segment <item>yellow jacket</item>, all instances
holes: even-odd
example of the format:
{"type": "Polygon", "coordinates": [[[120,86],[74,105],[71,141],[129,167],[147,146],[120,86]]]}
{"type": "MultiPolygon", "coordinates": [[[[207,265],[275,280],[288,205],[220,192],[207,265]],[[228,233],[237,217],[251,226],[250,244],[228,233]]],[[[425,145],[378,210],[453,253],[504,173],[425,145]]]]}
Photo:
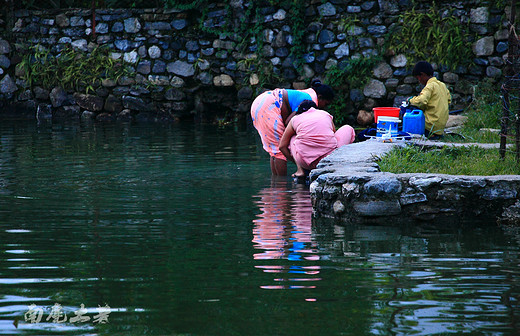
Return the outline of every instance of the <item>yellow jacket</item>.
{"type": "Polygon", "coordinates": [[[440,81],[435,77],[431,77],[428,81],[426,85],[417,97],[416,96],[410,99],[410,104],[414,105],[424,110],[425,118],[425,129],[433,134],[442,135],[449,116],[449,105],[451,102],[451,95],[445,84],[440,81]]]}

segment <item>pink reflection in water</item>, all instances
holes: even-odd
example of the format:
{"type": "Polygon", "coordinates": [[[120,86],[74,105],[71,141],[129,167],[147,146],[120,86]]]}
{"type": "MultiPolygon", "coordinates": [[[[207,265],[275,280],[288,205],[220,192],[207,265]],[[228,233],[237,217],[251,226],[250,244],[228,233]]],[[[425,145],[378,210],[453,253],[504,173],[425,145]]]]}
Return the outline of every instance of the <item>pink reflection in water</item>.
{"type": "Polygon", "coordinates": [[[254,247],[262,252],[254,254],[254,259],[290,259],[319,260],[319,256],[315,254],[315,243],[311,240],[312,211],[310,195],[307,189],[288,186],[287,181],[277,181],[270,187],[259,191],[257,203],[261,212],[254,221],[253,238],[254,247]]]}
{"type": "Polygon", "coordinates": [[[273,285],[271,286],[260,286],[260,288],[265,289],[313,289],[317,287],[315,286],[287,286],[277,285],[273,285]]]}
{"type": "MultiPolygon", "coordinates": [[[[292,275],[289,279],[277,278],[273,281],[281,282],[321,281],[320,278],[293,277],[297,275],[315,275],[319,273],[320,266],[304,266],[299,264],[306,261],[316,261],[320,259],[317,253],[316,244],[312,238],[312,210],[310,194],[307,188],[300,186],[293,186],[285,181],[274,181],[271,187],[265,188],[259,192],[257,203],[261,212],[253,222],[253,241],[254,247],[258,252],[253,255],[255,260],[286,260],[293,261],[293,265],[258,265],[254,267],[261,269],[266,273],[274,273],[292,275]]],[[[277,285],[260,286],[265,289],[291,289],[314,288],[316,286],[305,286],[293,284],[277,285]]]]}

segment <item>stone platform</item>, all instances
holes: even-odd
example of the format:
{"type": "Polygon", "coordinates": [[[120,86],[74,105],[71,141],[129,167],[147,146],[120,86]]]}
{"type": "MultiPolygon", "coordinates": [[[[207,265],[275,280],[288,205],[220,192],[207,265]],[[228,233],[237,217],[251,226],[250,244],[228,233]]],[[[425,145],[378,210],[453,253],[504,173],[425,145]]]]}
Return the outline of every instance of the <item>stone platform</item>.
{"type": "MultiPolygon", "coordinates": [[[[329,218],[348,223],[376,223],[381,224],[398,221],[402,223],[409,222],[424,221],[448,223],[471,219],[489,220],[496,224],[497,219],[504,219],[516,221],[520,218],[520,175],[482,176],[449,175],[443,174],[412,174],[408,173],[400,174],[381,172],[375,158],[382,156],[400,143],[384,143],[374,139],[353,144],[339,148],[321,161],[317,168],[310,173],[311,182],[310,187],[314,218],[329,218]]],[[[460,146],[477,145],[485,147],[498,147],[494,144],[457,144],[428,141],[413,141],[418,146],[460,146]]]]}

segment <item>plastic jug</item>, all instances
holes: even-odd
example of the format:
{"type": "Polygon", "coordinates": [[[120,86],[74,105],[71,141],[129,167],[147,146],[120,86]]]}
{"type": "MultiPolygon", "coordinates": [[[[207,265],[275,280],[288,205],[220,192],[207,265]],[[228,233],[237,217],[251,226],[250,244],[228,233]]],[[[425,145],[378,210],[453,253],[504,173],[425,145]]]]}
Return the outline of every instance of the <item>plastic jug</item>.
{"type": "Polygon", "coordinates": [[[418,134],[423,135],[425,130],[425,117],[423,111],[418,109],[413,110],[405,113],[403,117],[403,131],[409,133],[414,134],[418,134]]]}
{"type": "Polygon", "coordinates": [[[409,106],[409,105],[405,100],[401,105],[399,114],[399,118],[402,120],[403,120],[404,114],[413,110],[413,108],[409,106]]]}

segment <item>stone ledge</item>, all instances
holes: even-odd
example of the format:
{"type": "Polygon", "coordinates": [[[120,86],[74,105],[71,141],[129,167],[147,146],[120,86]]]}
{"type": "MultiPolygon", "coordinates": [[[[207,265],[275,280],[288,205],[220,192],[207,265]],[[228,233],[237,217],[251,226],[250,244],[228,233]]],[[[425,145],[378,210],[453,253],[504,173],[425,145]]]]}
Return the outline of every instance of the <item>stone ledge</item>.
{"type": "MultiPolygon", "coordinates": [[[[400,223],[424,221],[458,222],[463,219],[477,218],[495,223],[498,218],[516,222],[520,217],[520,175],[475,176],[436,174],[395,174],[380,171],[375,159],[383,155],[399,144],[393,143],[384,143],[373,140],[340,147],[330,155],[322,160],[316,169],[312,171],[310,176],[311,182],[310,189],[314,218],[330,218],[345,222],[358,223],[377,223],[381,224],[398,219],[400,223]]],[[[428,141],[415,142],[427,146],[456,146],[479,145],[496,148],[496,144],[450,144],[428,141]]]]}

